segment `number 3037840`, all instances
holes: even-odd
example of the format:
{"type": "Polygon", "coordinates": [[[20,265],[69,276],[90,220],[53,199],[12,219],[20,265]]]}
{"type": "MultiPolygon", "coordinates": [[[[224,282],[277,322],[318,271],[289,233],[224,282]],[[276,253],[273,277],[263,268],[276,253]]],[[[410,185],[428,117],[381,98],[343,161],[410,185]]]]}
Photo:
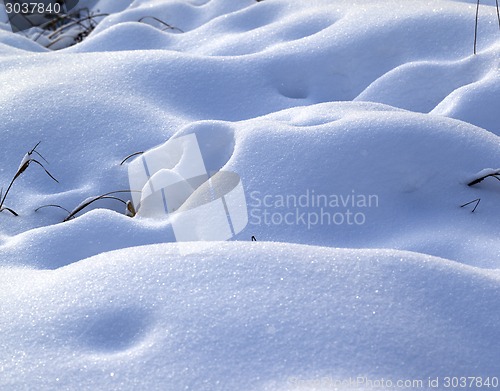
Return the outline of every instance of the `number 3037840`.
{"type": "Polygon", "coordinates": [[[456,389],[457,388],[497,388],[499,385],[499,379],[496,377],[443,377],[443,387],[456,389]]]}
{"type": "Polygon", "coordinates": [[[6,12],[9,14],[13,13],[20,14],[45,14],[56,13],[56,14],[61,12],[61,4],[57,3],[51,3],[47,4],[41,3],[6,3],[5,6],[6,12]]]}

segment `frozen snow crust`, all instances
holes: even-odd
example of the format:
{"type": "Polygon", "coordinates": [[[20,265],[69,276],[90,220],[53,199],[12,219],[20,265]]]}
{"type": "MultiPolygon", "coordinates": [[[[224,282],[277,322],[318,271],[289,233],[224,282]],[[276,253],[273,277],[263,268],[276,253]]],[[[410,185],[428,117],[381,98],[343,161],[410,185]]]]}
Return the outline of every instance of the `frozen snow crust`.
{"type": "Polygon", "coordinates": [[[499,55],[500,43],[494,4],[481,4],[477,56],[472,55],[475,1],[237,1],[81,0],[80,4],[110,14],[84,42],[54,53],[0,25],[0,159],[0,183],[5,190],[23,155],[40,140],[39,152],[51,163],[46,166],[60,183],[53,182],[34,164],[16,181],[4,204],[21,215],[0,214],[0,389],[39,389],[284,390],[333,389],[320,379],[424,379],[449,376],[500,376],[499,218],[500,184],[492,177],[471,188],[466,185],[481,170],[500,167],[499,55]],[[128,187],[127,166],[119,163],[128,154],[160,145],[172,136],[193,133],[208,146],[203,157],[209,171],[228,170],[239,173],[248,199],[249,225],[230,243],[194,243],[188,256],[178,249],[170,224],[123,216],[123,205],[104,200],[87,213],[63,224],[63,210],[47,208],[34,212],[42,204],[58,204],[71,210],[86,197],[128,187]],[[154,16],[183,31],[159,29],[159,25],[137,22],[143,16],[154,16]],[[477,210],[460,205],[481,197],[477,210]]]}

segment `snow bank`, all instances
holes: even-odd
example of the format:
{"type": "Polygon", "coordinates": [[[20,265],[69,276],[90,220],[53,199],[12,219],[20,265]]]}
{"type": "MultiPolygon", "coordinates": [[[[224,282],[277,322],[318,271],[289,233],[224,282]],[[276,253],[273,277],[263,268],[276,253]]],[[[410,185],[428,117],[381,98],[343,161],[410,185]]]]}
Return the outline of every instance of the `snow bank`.
{"type": "Polygon", "coordinates": [[[273,243],[218,243],[182,258],[174,244],[130,248],[102,254],[54,271],[38,271],[22,269],[3,270],[1,295],[2,317],[0,325],[3,334],[1,354],[2,372],[0,383],[3,388],[20,389],[28,379],[40,389],[66,388],[93,389],[157,389],[236,390],[294,389],[328,377],[338,381],[361,376],[371,379],[423,379],[450,374],[465,376],[493,376],[498,374],[500,346],[496,337],[500,311],[498,296],[500,288],[499,275],[428,256],[390,250],[346,250],[273,243]]]}
{"type": "MultiPolygon", "coordinates": [[[[345,102],[310,106],[307,111],[297,108],[242,122],[201,121],[182,127],[177,134],[195,133],[200,141],[210,143],[212,150],[204,156],[209,171],[223,168],[236,172],[241,176],[247,199],[249,224],[235,239],[246,241],[255,236],[260,240],[359,248],[376,247],[405,249],[435,255],[473,265],[491,268],[498,267],[499,244],[496,239],[498,186],[492,178],[472,188],[466,185],[471,176],[485,167],[494,167],[499,157],[498,143],[495,135],[468,124],[449,119],[397,110],[374,104],[345,102]],[[483,200],[474,214],[459,206],[479,197],[483,200]]],[[[24,215],[21,219],[6,215],[1,216],[11,223],[4,228],[4,235],[11,231],[12,239],[5,238],[0,250],[5,263],[53,268],[105,251],[136,245],[173,241],[170,226],[153,227],[146,219],[131,219],[109,212],[96,212],[74,222],[59,224],[67,213],[56,209],[33,210],[43,204],[55,203],[71,209],[88,196],[128,187],[127,167],[118,165],[120,158],[141,147],[125,149],[135,138],[142,147],[151,139],[161,139],[161,128],[145,140],[142,134],[127,129],[124,122],[136,115],[133,110],[124,118],[115,117],[116,123],[107,125],[109,130],[94,140],[78,135],[87,153],[67,154],[55,148],[72,137],[73,131],[65,129],[54,135],[54,143],[40,145],[40,151],[50,159],[50,168],[61,184],[54,183],[34,166],[13,188],[12,194],[23,194],[20,198],[11,197],[8,205],[24,215]],[[37,225],[56,224],[17,234],[30,224],[37,225]],[[126,140],[124,145],[115,140],[126,140]]],[[[98,206],[107,206],[123,213],[123,204],[102,201],[98,206]]]]}

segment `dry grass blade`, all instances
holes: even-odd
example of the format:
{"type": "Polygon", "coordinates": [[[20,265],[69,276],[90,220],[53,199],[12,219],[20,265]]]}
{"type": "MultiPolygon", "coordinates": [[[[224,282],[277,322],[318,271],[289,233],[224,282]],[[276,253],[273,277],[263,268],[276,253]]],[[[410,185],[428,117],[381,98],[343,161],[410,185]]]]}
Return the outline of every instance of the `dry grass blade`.
{"type": "Polygon", "coordinates": [[[41,166],[50,178],[52,178],[55,182],[59,183],[59,182],[45,167],[38,161],[34,159],[31,159],[31,162],[35,163],[41,166]]]}
{"type": "Polygon", "coordinates": [[[499,30],[500,28],[500,9],[498,0],[496,0],[496,6],[497,18],[499,26],[499,30]]]}
{"type": "Polygon", "coordinates": [[[81,202],[77,207],[75,207],[63,221],[65,222],[71,219],[78,213],[93,203],[99,200],[106,199],[112,199],[117,200],[121,202],[125,205],[128,203],[117,197],[112,196],[113,194],[122,193],[130,193],[130,190],[120,190],[116,191],[110,192],[97,196],[90,197],[81,202]]]}
{"type": "Polygon", "coordinates": [[[95,26],[92,22],[94,18],[99,17],[108,16],[108,14],[96,14],[94,15],[92,14],[87,16],[71,21],[73,22],[67,23],[65,24],[56,29],[55,31],[48,35],[48,39],[53,39],[56,35],[61,34],[65,30],[66,30],[71,27],[74,26],[78,25],[86,30],[88,29],[92,30],[96,27],[95,26]],[[82,23],[86,21],[90,21],[90,26],[86,26],[82,23]]]}
{"type": "MultiPolygon", "coordinates": [[[[478,21],[480,4],[480,0],[477,0],[476,9],[475,19],[474,40],[474,45],[473,54],[476,55],[477,51],[477,45],[478,25],[478,21]]],[[[500,11],[499,4],[498,0],[495,0],[497,17],[499,27],[500,29],[500,11]]]]}
{"type": "Polygon", "coordinates": [[[79,204],[71,211],[59,205],[55,204],[51,204],[45,205],[39,207],[34,211],[36,212],[43,208],[50,207],[60,208],[68,213],[68,216],[62,221],[64,222],[68,221],[72,219],[80,212],[96,201],[106,199],[116,200],[120,202],[126,206],[125,214],[130,217],[135,217],[136,212],[131,201],[125,201],[113,195],[113,194],[124,193],[139,192],[141,191],[125,190],[119,190],[102,194],[98,196],[92,196],[87,198],[79,204]]]}
{"type": "Polygon", "coordinates": [[[59,25],[63,24],[64,20],[70,16],[66,14],[55,14],[52,19],[42,24],[38,25],[39,28],[43,30],[48,30],[53,31],[58,28],[56,27],[59,25]]]}
{"type": "Polygon", "coordinates": [[[481,200],[482,199],[478,198],[474,200],[473,200],[462,205],[459,206],[462,208],[471,204],[475,202],[476,202],[476,204],[473,209],[472,212],[473,213],[474,213],[479,204],[481,200]]]}
{"type": "Polygon", "coordinates": [[[495,171],[497,172],[490,173],[486,175],[480,177],[472,181],[467,184],[468,186],[472,186],[481,182],[487,178],[490,177],[492,177],[500,181],[500,176],[499,178],[500,172],[500,171],[495,171]]]}
{"type": "MultiPolygon", "coordinates": [[[[46,161],[44,157],[37,152],[36,149],[41,143],[41,141],[39,141],[30,151],[26,153],[23,159],[23,161],[26,160],[26,156],[30,156],[34,153],[35,153],[42,157],[42,159],[46,161]]],[[[21,164],[22,166],[22,163],[21,164]]]]}
{"type": "Polygon", "coordinates": [[[19,216],[15,211],[10,208],[6,207],[1,207],[0,210],[0,212],[3,212],[4,210],[8,211],[15,216],[19,216]]]}
{"type": "Polygon", "coordinates": [[[55,204],[47,204],[49,205],[44,205],[39,207],[35,209],[35,212],[37,212],[41,209],[48,207],[54,207],[59,208],[67,212],[68,213],[72,213],[69,210],[59,205],[55,204]]]}
{"type": "Polygon", "coordinates": [[[136,215],[136,211],[131,201],[129,199],[126,204],[126,215],[129,217],[134,217],[136,215]]]}
{"type": "Polygon", "coordinates": [[[50,49],[51,47],[57,43],[62,41],[66,38],[73,39],[73,37],[68,35],[61,35],[56,39],[51,42],[51,43],[46,46],[46,48],[50,49]]]}
{"type": "Polygon", "coordinates": [[[164,31],[168,29],[173,30],[177,30],[182,33],[184,33],[184,31],[179,28],[173,26],[167,23],[156,17],[152,16],[144,16],[138,20],[138,22],[142,22],[146,19],[152,19],[165,26],[167,27],[161,30],[164,31]]]}
{"type": "Polygon", "coordinates": [[[38,26],[41,30],[37,36],[32,40],[37,41],[41,37],[48,31],[54,31],[65,24],[67,20],[71,21],[75,21],[78,19],[71,14],[60,14],[62,15],[55,14],[52,19],[38,26]]]}
{"type": "Polygon", "coordinates": [[[9,184],[5,193],[2,198],[0,191],[0,211],[7,210],[17,216],[17,214],[11,209],[3,206],[6,198],[14,183],[17,178],[28,168],[31,163],[35,163],[42,167],[47,174],[55,181],[59,183],[57,179],[46,169],[42,163],[35,159],[31,157],[34,153],[41,157],[44,161],[48,163],[47,161],[36,149],[41,142],[40,140],[30,151],[26,153],[21,162],[15,174],[9,184]]]}
{"type": "Polygon", "coordinates": [[[474,43],[473,54],[476,55],[477,40],[478,24],[479,8],[480,4],[480,0],[477,0],[476,11],[475,18],[475,22],[474,39],[474,43]]]}
{"type": "Polygon", "coordinates": [[[145,152],[143,151],[138,151],[140,152],[136,152],[132,154],[131,154],[124,158],[120,164],[121,165],[123,165],[126,161],[132,157],[136,156],[137,155],[143,154],[145,152]]]}
{"type": "Polygon", "coordinates": [[[36,25],[36,27],[39,31],[36,35],[31,37],[32,40],[40,43],[47,48],[56,50],[71,46],[85,39],[94,30],[98,23],[100,18],[110,15],[106,13],[93,13],[87,8],[81,8],[74,12],[57,14],[50,15],[50,20],[36,25]]]}

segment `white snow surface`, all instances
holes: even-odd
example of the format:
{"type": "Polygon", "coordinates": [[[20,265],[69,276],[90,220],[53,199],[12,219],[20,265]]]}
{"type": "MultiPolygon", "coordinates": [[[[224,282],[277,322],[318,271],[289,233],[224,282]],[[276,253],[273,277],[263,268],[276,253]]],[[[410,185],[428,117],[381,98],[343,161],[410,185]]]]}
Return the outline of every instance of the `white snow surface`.
{"type": "MultiPolygon", "coordinates": [[[[286,0],[81,0],[79,6],[109,14],[83,42],[54,53],[0,24],[0,181],[4,193],[24,156],[40,141],[35,158],[60,182],[56,184],[34,161],[14,183],[3,204],[20,215],[0,212],[0,389],[137,390],[308,390],[353,389],[348,379],[422,380],[425,390],[429,379],[439,377],[441,390],[446,376],[500,377],[500,208],[500,183],[492,177],[470,187],[466,184],[500,165],[500,34],[494,2],[480,4],[477,55],[473,55],[475,1],[286,0]],[[99,201],[66,223],[64,210],[40,206],[54,203],[70,210],[89,197],[128,188],[127,163],[119,165],[126,155],[155,147],[174,136],[193,133],[204,146],[203,157],[209,172],[223,169],[238,173],[246,191],[249,225],[230,242],[190,243],[188,255],[178,246],[169,223],[124,215],[124,206],[114,200],[99,201]],[[137,22],[151,15],[180,30],[166,29],[161,24],[137,22]],[[459,206],[480,197],[477,209],[459,206]]],[[[357,389],[392,389],[385,385],[358,384],[357,389]]]]}

